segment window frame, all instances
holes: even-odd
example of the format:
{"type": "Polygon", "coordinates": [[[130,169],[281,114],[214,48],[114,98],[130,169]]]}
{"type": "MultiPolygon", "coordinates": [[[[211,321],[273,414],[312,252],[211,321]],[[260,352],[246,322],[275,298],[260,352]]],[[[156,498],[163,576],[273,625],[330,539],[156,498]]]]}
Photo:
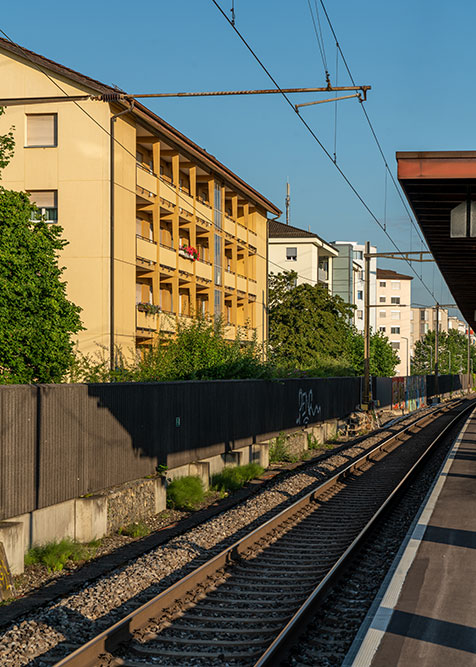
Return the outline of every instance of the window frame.
{"type": "Polygon", "coordinates": [[[29,113],[25,114],[25,129],[24,144],[24,148],[54,148],[58,146],[58,115],[55,111],[51,113],[29,113]],[[29,134],[28,127],[29,118],[36,118],[41,116],[42,117],[52,116],[53,120],[53,139],[54,143],[50,144],[32,144],[28,143],[28,138],[29,134]]]}
{"type": "Polygon", "coordinates": [[[286,247],[286,261],[297,261],[297,252],[298,248],[296,247],[286,247]],[[294,250],[295,252],[293,257],[288,251],[292,251],[294,250]]]}

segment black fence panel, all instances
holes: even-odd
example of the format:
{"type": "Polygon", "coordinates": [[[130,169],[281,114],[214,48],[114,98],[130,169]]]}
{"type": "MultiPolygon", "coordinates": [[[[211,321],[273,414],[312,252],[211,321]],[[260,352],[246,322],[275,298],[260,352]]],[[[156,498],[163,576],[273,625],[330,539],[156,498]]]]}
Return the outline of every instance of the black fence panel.
{"type": "Polygon", "coordinates": [[[0,519],[17,515],[112,486],[153,473],[159,464],[173,467],[218,454],[268,438],[282,431],[291,431],[308,424],[347,416],[360,402],[361,378],[290,379],[277,381],[258,380],[127,384],[0,386],[0,417],[2,426],[0,448],[0,519]]]}
{"type": "Polygon", "coordinates": [[[37,388],[32,386],[0,386],[0,520],[30,511],[36,502],[37,415],[37,388]]]}

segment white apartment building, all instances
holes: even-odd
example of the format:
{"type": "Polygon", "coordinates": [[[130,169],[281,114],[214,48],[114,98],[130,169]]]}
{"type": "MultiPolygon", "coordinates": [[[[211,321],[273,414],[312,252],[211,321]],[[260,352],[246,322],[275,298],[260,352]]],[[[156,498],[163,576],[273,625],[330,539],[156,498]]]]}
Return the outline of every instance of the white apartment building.
{"type": "Polygon", "coordinates": [[[411,305],[411,285],[412,277],[391,270],[377,269],[377,298],[378,306],[374,309],[376,310],[378,330],[385,334],[400,358],[400,362],[396,369],[396,375],[410,375],[410,366],[412,309],[411,305]]]}
{"type": "MultiPolygon", "coordinates": [[[[334,260],[333,293],[342,297],[346,302],[354,304],[356,308],[354,314],[354,323],[358,331],[364,332],[364,305],[365,271],[364,257],[365,245],[356,242],[340,241],[334,241],[333,245],[339,252],[339,258],[334,260]]],[[[370,261],[370,304],[376,304],[377,290],[377,260],[374,256],[370,261]]],[[[376,331],[377,324],[375,308],[370,308],[370,326],[372,331],[376,331]]],[[[370,253],[376,253],[378,249],[374,246],[370,246],[370,253]]]]}
{"type": "Polygon", "coordinates": [[[307,283],[314,285],[320,283],[324,285],[332,292],[332,265],[334,258],[339,255],[336,249],[313,232],[303,230],[271,219],[268,224],[268,272],[276,274],[285,271],[292,270],[298,273],[297,284],[307,283]]]}

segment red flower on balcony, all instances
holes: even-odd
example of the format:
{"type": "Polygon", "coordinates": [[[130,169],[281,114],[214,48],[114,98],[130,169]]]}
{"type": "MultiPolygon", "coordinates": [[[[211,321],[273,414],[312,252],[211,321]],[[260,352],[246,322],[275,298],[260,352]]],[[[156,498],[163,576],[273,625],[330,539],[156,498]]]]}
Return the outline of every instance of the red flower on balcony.
{"type": "Polygon", "coordinates": [[[195,261],[199,258],[199,254],[197,250],[192,246],[183,246],[179,248],[179,254],[181,254],[189,259],[193,261],[195,261]]]}

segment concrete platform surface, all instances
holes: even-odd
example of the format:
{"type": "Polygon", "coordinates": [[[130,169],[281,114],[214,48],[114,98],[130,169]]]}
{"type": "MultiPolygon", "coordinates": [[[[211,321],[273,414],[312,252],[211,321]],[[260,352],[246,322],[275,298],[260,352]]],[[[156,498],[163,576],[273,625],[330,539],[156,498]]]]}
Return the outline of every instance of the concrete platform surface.
{"type": "Polygon", "coordinates": [[[358,667],[457,667],[476,666],[476,409],[467,421],[448,456],[420,514],[398,556],[363,627],[345,660],[344,665],[358,667]]]}

